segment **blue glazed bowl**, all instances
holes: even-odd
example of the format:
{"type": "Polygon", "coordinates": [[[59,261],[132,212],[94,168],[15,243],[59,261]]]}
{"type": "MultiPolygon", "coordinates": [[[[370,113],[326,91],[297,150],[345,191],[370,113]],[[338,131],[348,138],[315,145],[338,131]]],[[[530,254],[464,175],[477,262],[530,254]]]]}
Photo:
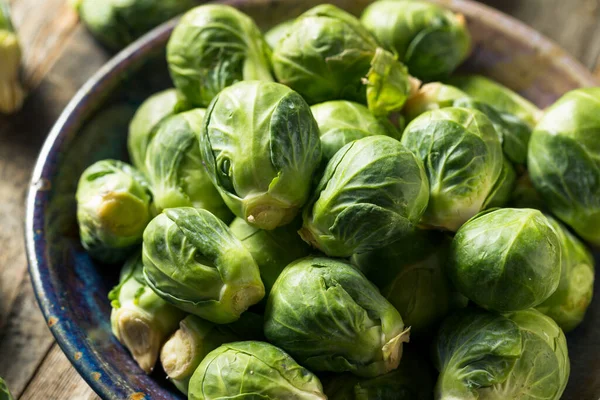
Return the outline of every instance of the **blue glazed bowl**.
{"type": "MultiPolygon", "coordinates": [[[[167,382],[159,371],[152,376],[146,376],[111,333],[108,291],[117,281],[119,267],[94,263],[80,246],[75,213],[76,206],[74,196],[79,175],[90,164],[104,158],[127,159],[126,148],[127,122],[141,101],[152,93],[170,86],[164,57],[165,47],[176,21],[171,21],[153,31],[117,55],[85,84],[66,108],[47,138],[35,167],[27,200],[26,227],[26,243],[32,281],[40,307],[55,338],[73,365],[98,394],[105,399],[183,399],[167,382]],[[112,118],[101,118],[106,113],[111,113],[112,118]]],[[[463,68],[489,76],[518,91],[541,107],[547,106],[569,89],[596,84],[589,72],[564,52],[538,33],[509,17],[477,3],[463,0],[434,0],[438,3],[466,15],[475,42],[473,54],[463,68]]],[[[598,399],[600,395],[600,335],[596,326],[600,326],[600,294],[589,310],[587,320],[569,336],[573,371],[565,399],[598,399]]],[[[297,2],[283,0],[227,1],[254,17],[263,29],[296,15],[320,2],[316,0],[297,2]]],[[[369,0],[335,0],[330,2],[358,14],[369,0]]]]}

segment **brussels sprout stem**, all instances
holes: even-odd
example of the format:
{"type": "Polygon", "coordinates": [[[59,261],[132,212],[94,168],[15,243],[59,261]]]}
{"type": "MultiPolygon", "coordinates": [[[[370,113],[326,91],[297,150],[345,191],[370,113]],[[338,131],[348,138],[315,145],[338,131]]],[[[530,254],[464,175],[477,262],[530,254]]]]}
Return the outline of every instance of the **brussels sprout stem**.
{"type": "Polygon", "coordinates": [[[400,361],[402,357],[403,347],[403,343],[408,343],[410,340],[410,326],[401,333],[389,341],[383,346],[382,351],[385,363],[386,373],[395,369],[399,366],[400,361]]]}
{"type": "Polygon", "coordinates": [[[254,207],[249,207],[246,213],[246,218],[247,222],[261,229],[268,230],[273,230],[279,226],[283,226],[292,221],[297,212],[297,207],[292,207],[286,208],[275,205],[261,204],[254,207]]]}

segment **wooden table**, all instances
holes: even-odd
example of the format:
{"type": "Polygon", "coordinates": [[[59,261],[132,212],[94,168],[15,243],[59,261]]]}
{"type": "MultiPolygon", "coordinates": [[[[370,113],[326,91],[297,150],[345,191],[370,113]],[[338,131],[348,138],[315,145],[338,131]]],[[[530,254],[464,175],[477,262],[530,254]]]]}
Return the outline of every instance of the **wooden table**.
{"type": "MultiPolygon", "coordinates": [[[[12,0],[13,20],[18,29],[24,52],[24,78],[30,94],[21,113],[10,117],[0,117],[0,370],[0,376],[4,376],[16,398],[37,400],[94,399],[98,398],[72,367],[53,339],[37,306],[28,275],[23,239],[24,199],[32,167],[45,136],[63,108],[77,90],[109,57],[89,36],[65,0],[12,0]]],[[[555,40],[600,77],[600,0],[485,0],[484,2],[517,17],[555,40]]]]}

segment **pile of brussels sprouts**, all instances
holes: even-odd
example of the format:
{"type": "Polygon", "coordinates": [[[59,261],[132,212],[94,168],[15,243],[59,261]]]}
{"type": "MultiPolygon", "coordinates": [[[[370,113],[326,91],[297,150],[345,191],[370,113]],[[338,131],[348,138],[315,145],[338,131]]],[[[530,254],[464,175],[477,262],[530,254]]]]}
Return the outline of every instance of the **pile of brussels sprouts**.
{"type": "Polygon", "coordinates": [[[95,260],[111,264],[125,262],[119,283],[110,293],[112,331],[148,374],[159,360],[169,379],[190,399],[529,399],[560,399],[571,372],[564,334],[580,324],[593,295],[594,261],[585,243],[600,245],[600,87],[569,92],[544,112],[506,87],[480,76],[450,76],[469,53],[470,39],[463,17],[421,1],[379,0],[368,7],[359,19],[331,5],[320,5],[263,35],[251,18],[226,5],[203,5],[185,13],[167,45],[167,59],[174,87],[147,98],[131,121],[128,140],[131,164],[116,160],[97,161],[82,174],[76,195],[81,242],[95,260]]]}

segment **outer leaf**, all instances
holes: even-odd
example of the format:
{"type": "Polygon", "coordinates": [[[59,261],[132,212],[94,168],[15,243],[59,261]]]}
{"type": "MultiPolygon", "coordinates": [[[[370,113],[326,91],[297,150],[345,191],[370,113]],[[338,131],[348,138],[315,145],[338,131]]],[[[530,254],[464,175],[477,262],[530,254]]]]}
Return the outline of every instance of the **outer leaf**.
{"type": "Polygon", "coordinates": [[[510,200],[515,188],[517,178],[515,169],[509,161],[508,162],[505,157],[503,164],[501,173],[493,188],[484,204],[484,208],[504,207],[510,200]]]}

